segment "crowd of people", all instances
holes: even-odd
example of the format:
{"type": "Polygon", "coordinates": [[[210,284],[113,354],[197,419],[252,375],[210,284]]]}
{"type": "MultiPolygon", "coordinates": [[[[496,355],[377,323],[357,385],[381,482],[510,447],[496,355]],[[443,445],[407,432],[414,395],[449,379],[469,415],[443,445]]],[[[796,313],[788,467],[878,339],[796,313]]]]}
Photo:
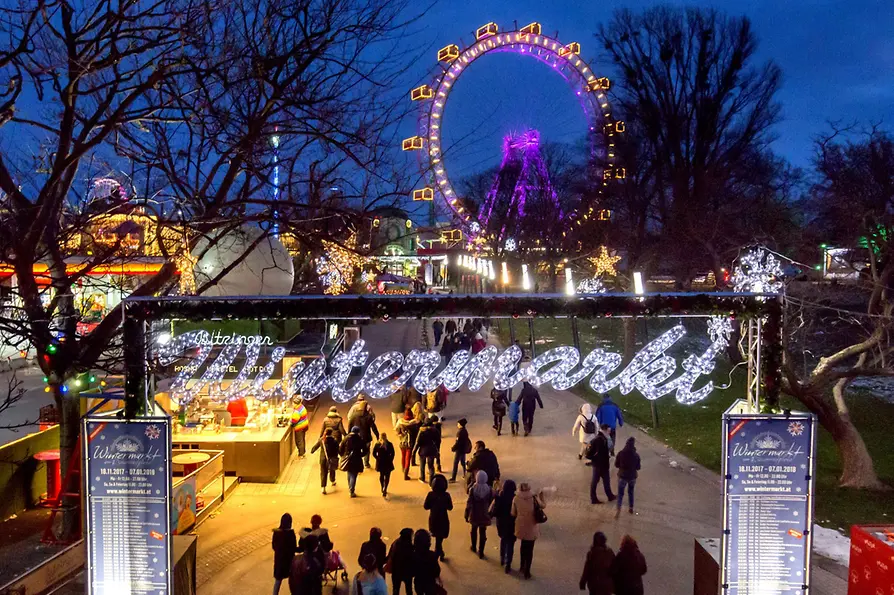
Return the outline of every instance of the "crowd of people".
{"type": "MultiPolygon", "coordinates": [[[[273,534],[275,595],[286,580],[293,595],[321,594],[324,581],[340,576],[356,594],[386,595],[389,591],[385,576],[391,574],[391,592],[425,595],[447,593],[441,581],[441,563],[446,561],[444,545],[449,536],[454,500],[447,488],[461,476],[465,480],[463,518],[469,527],[470,551],[485,560],[489,526],[495,526],[499,541],[500,563],[506,574],[512,573],[518,543],[518,571],[526,580],[532,577],[534,546],[547,519],[544,492],[534,492],[529,483],[502,478],[497,455],[481,440],[471,441],[466,417],[458,420],[451,449],[453,460],[449,481],[441,468],[441,449],[444,413],[450,392],[443,386],[424,395],[406,385],[389,397],[391,423],[396,446],[379,427],[373,407],[361,394],[347,413],[347,425],[335,405],[329,409],[311,453],[319,452],[321,492],[335,487],[339,469],[346,474],[350,497],[356,497],[358,474],[375,467],[383,498],[387,498],[392,473],[396,470],[396,456],[405,480],[409,481],[412,468],[418,466],[418,480],[430,487],[422,506],[428,513],[428,529],[403,528],[387,549],[380,528],[373,527],[357,558],[358,570],[350,580],[344,560],[335,549],[319,514],[312,517],[310,526],[295,533],[290,514],[284,514],[273,534]]],[[[590,499],[593,504],[602,503],[597,494],[600,482],[607,501],[616,503],[615,517],[619,517],[626,493],[629,513],[634,514],[634,491],[641,464],[634,437],[628,438],[623,448],[615,453],[617,430],[624,422],[620,408],[607,395],[598,407],[582,404],[571,430],[581,445],[577,457],[591,467],[590,499]],[[612,489],[612,458],[617,478],[617,496],[612,489]]],[[[608,545],[605,534],[596,532],[580,578],[580,589],[593,594],[639,595],[643,593],[642,577],[646,571],[646,562],[633,537],[624,536],[616,555],[608,545]]],[[[515,400],[508,391],[491,390],[491,411],[495,435],[502,436],[504,419],[508,414],[512,436],[532,433],[535,410],[544,406],[538,390],[526,381],[515,400]]],[[[487,327],[483,320],[467,320],[461,330],[454,320],[433,322],[434,341],[447,361],[457,349],[480,351],[486,344],[487,327]]],[[[300,457],[304,455],[304,434],[309,426],[306,410],[300,405],[292,419],[300,457]]]]}

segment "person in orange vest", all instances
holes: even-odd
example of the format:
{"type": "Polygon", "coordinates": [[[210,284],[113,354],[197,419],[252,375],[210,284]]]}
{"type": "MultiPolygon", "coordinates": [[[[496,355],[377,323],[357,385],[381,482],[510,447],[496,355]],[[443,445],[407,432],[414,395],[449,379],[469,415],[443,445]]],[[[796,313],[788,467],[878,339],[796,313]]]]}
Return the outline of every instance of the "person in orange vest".
{"type": "Polygon", "coordinates": [[[294,437],[296,447],[300,458],[305,456],[305,436],[309,426],[308,413],[300,398],[295,405],[292,412],[291,421],[294,437]]]}

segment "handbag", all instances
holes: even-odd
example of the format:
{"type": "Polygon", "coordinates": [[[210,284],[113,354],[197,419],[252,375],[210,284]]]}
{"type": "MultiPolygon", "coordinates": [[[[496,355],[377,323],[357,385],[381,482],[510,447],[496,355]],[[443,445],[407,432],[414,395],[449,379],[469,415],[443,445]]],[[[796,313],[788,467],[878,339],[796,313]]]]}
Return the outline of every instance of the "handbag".
{"type": "Polygon", "coordinates": [[[342,456],[340,460],[339,461],[339,469],[342,471],[347,471],[349,465],[350,459],[350,454],[348,455],[342,456]]]}
{"type": "Polygon", "coordinates": [[[547,522],[548,518],[535,496],[534,501],[534,519],[537,524],[542,524],[547,522]]]}

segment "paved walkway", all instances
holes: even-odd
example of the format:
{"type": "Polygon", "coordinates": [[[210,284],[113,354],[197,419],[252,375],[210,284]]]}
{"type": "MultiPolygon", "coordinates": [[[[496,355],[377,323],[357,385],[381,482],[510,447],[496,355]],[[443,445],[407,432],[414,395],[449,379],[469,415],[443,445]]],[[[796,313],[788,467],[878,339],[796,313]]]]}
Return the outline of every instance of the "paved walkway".
{"type": "MultiPolygon", "coordinates": [[[[595,530],[603,530],[614,548],[626,532],[637,538],[650,568],[645,578],[646,593],[666,595],[691,595],[694,538],[719,535],[721,504],[719,478],[640,431],[625,426],[618,434],[619,443],[635,435],[644,467],[637,485],[637,514],[613,518],[614,509],[607,504],[591,506],[588,495],[590,469],[577,460],[578,443],[570,431],[581,401],[574,393],[541,389],[545,409],[537,411],[533,434],[528,437],[496,436],[491,427],[489,389],[473,393],[466,391],[450,395],[442,452],[445,472],[453,457],[449,451],[455,420],[467,416],[472,440],[483,439],[499,458],[503,478],[546,489],[548,519],[536,544],[532,581],[521,580],[517,573],[505,575],[499,567],[499,541],[493,528],[489,530],[486,561],[481,561],[469,551],[468,525],[463,521],[464,496],[459,483],[451,486],[454,505],[450,538],[444,543],[448,561],[441,568],[448,592],[481,595],[512,593],[575,594],[584,558],[595,530]]],[[[381,527],[388,542],[404,527],[427,527],[427,513],[421,508],[428,487],[415,480],[408,482],[395,472],[388,501],[380,497],[377,474],[368,471],[360,476],[356,499],[348,499],[345,474],[339,473],[337,489],[324,497],[319,492],[319,470],[316,456],[293,460],[279,484],[243,484],[216,515],[199,527],[197,580],[200,595],[231,595],[236,584],[240,594],[269,593],[272,580],[271,530],[283,512],[290,512],[301,527],[318,512],[353,573],[359,549],[371,526],[381,527]]],[[[365,337],[390,349],[406,350],[416,335],[422,341],[419,324],[396,321],[371,328],[365,337]]],[[[818,568],[812,592],[824,595],[844,595],[846,582],[818,568]]],[[[389,418],[386,402],[375,405],[383,427],[389,418]]],[[[311,436],[318,434],[322,416],[317,416],[310,430],[311,436]]]]}

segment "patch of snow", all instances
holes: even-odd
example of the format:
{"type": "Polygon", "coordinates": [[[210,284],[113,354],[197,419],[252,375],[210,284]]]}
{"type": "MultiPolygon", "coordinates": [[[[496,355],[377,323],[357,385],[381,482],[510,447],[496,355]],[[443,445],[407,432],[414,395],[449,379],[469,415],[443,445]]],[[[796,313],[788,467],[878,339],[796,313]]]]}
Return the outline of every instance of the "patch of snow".
{"type": "Polygon", "coordinates": [[[679,463],[675,460],[671,460],[669,464],[671,468],[677,468],[679,467],[679,463]]]}
{"type": "Polygon", "coordinates": [[[890,377],[863,377],[854,379],[849,388],[854,389],[862,389],[870,392],[875,396],[886,401],[894,403],[894,378],[890,377]]]}
{"type": "Polygon", "coordinates": [[[813,530],[813,551],[821,555],[831,559],[845,566],[848,566],[850,554],[850,539],[833,529],[826,528],[815,524],[813,530]]]}

